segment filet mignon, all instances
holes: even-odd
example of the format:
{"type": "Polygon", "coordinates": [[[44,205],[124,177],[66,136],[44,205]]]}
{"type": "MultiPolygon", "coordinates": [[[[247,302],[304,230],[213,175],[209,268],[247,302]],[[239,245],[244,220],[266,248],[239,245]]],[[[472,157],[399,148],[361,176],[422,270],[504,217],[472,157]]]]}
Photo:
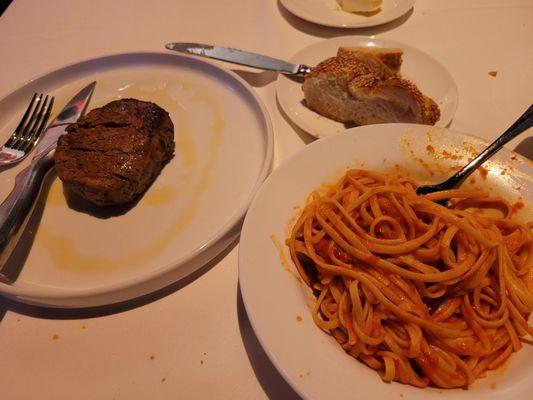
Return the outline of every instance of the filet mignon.
{"type": "Polygon", "coordinates": [[[146,190],[158,175],[166,163],[173,157],[175,145],[174,140],[174,127],[169,115],[165,110],[153,103],[132,99],[121,99],[110,103],[100,108],[94,109],[67,128],[67,133],[59,138],[55,156],[55,164],[58,176],[68,188],[80,196],[93,203],[101,206],[126,204],[131,201],[146,190]]]}

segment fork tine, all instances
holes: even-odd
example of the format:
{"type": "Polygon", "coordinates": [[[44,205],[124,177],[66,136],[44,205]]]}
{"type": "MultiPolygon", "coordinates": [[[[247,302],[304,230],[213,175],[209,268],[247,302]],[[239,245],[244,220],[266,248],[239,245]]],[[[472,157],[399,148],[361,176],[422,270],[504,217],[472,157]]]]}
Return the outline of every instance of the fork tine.
{"type": "Polygon", "coordinates": [[[6,147],[11,147],[18,138],[18,134],[21,130],[25,124],[27,119],[30,114],[36,103],[37,100],[37,104],[39,100],[38,98],[36,101],[37,93],[34,93],[33,97],[17,127],[12,135],[5,144],[6,147]]]}
{"type": "Polygon", "coordinates": [[[47,95],[42,101],[39,108],[35,110],[33,117],[32,115],[31,126],[29,123],[24,133],[24,136],[22,137],[23,141],[22,145],[24,146],[26,143],[30,142],[34,133],[36,128],[40,122],[41,117],[45,114],[46,109],[45,108],[47,104],[49,96],[47,95]]]}
{"type": "Polygon", "coordinates": [[[31,127],[35,120],[38,116],[40,112],[40,108],[42,108],[43,102],[43,95],[42,93],[37,96],[35,106],[31,115],[26,123],[22,128],[22,129],[16,132],[19,134],[19,138],[24,138],[28,133],[31,127]]]}
{"type": "Polygon", "coordinates": [[[49,97],[48,94],[45,98],[41,98],[40,105],[37,106],[31,118],[30,123],[28,123],[23,134],[20,138],[20,141],[13,146],[18,150],[23,151],[27,148],[31,148],[34,138],[35,134],[40,123],[41,119],[46,113],[46,109],[47,103],[49,97]]]}
{"type": "Polygon", "coordinates": [[[32,127],[32,131],[25,146],[24,145],[23,151],[26,152],[30,151],[32,147],[36,144],[40,136],[43,131],[50,116],[51,112],[54,102],[54,97],[50,95],[50,101],[48,94],[44,101],[38,118],[35,122],[34,126],[32,127]]]}
{"type": "Polygon", "coordinates": [[[40,94],[37,98],[35,106],[28,120],[20,129],[15,131],[16,136],[16,140],[10,147],[16,149],[18,149],[25,144],[28,136],[31,132],[31,129],[34,125],[36,120],[40,113],[43,106],[43,94],[40,94]]]}

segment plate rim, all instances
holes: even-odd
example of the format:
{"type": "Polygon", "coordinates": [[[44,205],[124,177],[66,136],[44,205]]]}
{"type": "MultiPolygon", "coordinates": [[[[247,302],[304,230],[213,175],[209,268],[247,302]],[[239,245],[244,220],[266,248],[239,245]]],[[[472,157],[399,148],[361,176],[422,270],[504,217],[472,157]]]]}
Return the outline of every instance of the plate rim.
{"type": "MultiPolygon", "coordinates": [[[[246,242],[247,232],[251,229],[249,220],[255,211],[255,203],[268,188],[269,182],[277,178],[288,165],[295,162],[308,147],[313,146],[326,146],[328,142],[339,139],[340,135],[331,135],[320,140],[316,140],[301,149],[282,161],[264,182],[261,188],[256,194],[250,206],[242,226],[239,246],[238,259],[238,266],[239,288],[242,298],[244,307],[254,333],[267,357],[281,375],[294,391],[295,390],[302,398],[311,400],[314,399],[307,391],[303,380],[298,381],[295,376],[288,371],[277,356],[271,349],[272,345],[267,344],[268,340],[258,327],[258,322],[254,317],[258,312],[253,310],[250,303],[249,292],[242,277],[247,275],[243,272],[247,267],[244,261],[243,248],[242,244],[246,242]]],[[[347,129],[353,135],[354,131],[371,127],[375,129],[379,126],[390,126],[395,125],[399,129],[403,126],[404,128],[427,129],[427,125],[406,123],[386,123],[369,125],[347,129]]],[[[490,141],[477,135],[456,130],[445,127],[429,127],[447,131],[451,135],[463,138],[470,138],[484,145],[488,146],[490,141]]],[[[531,161],[507,147],[503,145],[502,149],[513,155],[522,162],[531,164],[531,161]]],[[[496,392],[493,392],[492,398],[499,399],[496,392]]],[[[432,388],[439,393],[446,389],[432,388]]],[[[435,396],[436,393],[429,393],[435,396]]],[[[294,269],[291,264],[290,268],[294,269]]],[[[298,285],[302,285],[300,281],[298,285]]],[[[364,393],[362,398],[365,398],[364,393]]]]}
{"type": "MultiPolygon", "coordinates": [[[[444,123],[437,122],[438,125],[432,125],[437,127],[448,128],[456,115],[460,99],[458,86],[453,76],[445,66],[441,62],[431,55],[424,51],[418,48],[393,39],[379,36],[380,37],[361,35],[344,35],[323,40],[313,43],[302,48],[295,53],[288,60],[294,62],[294,58],[297,54],[314,46],[323,45],[329,42],[341,42],[345,40],[364,41],[370,41],[393,47],[397,47],[420,53],[429,60],[439,66],[449,77],[451,84],[451,89],[454,93],[456,99],[451,108],[449,120],[444,123]]],[[[353,128],[349,128],[341,131],[318,134],[314,133],[305,127],[292,117],[290,112],[291,105],[288,105],[282,93],[281,86],[286,84],[291,79],[280,73],[276,80],[276,97],[283,112],[291,122],[310,135],[316,138],[320,139],[331,136],[337,135],[337,134],[353,128]]],[[[310,109],[310,111],[320,116],[319,114],[310,109]]],[[[381,44],[376,47],[383,47],[381,44]]]]}
{"type": "MultiPolygon", "coordinates": [[[[26,286],[16,286],[16,281],[11,285],[0,280],[0,295],[25,303],[51,307],[79,308],[79,305],[60,304],[56,303],[66,300],[77,302],[89,299],[95,300],[104,296],[113,294],[119,291],[128,291],[144,283],[153,282],[177,270],[182,266],[186,267],[197,258],[201,258],[200,265],[193,268],[188,267],[185,275],[164,284],[127,298],[108,302],[97,301],[97,306],[116,303],[141,296],[155,291],[184,278],[200,268],[223,251],[240,232],[233,232],[241,223],[255,195],[272,169],[274,150],[274,137],[272,121],[266,105],[250,84],[234,72],[211,61],[190,55],[156,51],[135,51],[100,55],[95,57],[82,59],[59,67],[29,79],[0,99],[0,104],[10,97],[16,96],[28,87],[46,79],[54,79],[77,69],[81,69],[93,67],[93,72],[106,71],[116,69],[115,65],[106,68],[106,63],[122,60],[126,68],[130,66],[131,59],[138,60],[148,57],[150,60],[158,58],[172,60],[186,60],[186,63],[206,66],[209,70],[201,73],[215,72],[229,78],[230,82],[239,84],[242,91],[240,96],[253,108],[262,119],[261,123],[265,150],[260,171],[246,199],[241,205],[220,228],[187,255],[154,269],[147,275],[135,276],[124,281],[109,285],[78,289],[42,287],[31,283],[26,286]],[[215,254],[205,257],[209,250],[216,250],[215,254]],[[100,64],[103,68],[96,68],[100,64]]],[[[80,307],[91,307],[96,306],[91,303],[80,307]]],[[[82,76],[76,80],[83,80],[82,76]]]]}
{"type": "Polygon", "coordinates": [[[416,0],[403,0],[407,3],[405,7],[407,7],[404,11],[398,14],[393,14],[393,16],[378,22],[372,21],[371,16],[368,21],[356,23],[352,23],[344,24],[325,21],[319,17],[315,17],[306,13],[301,12],[300,8],[294,6],[293,0],[279,0],[285,9],[295,16],[304,20],[318,25],[336,28],[349,29],[366,28],[383,25],[399,19],[413,9],[416,0]]]}

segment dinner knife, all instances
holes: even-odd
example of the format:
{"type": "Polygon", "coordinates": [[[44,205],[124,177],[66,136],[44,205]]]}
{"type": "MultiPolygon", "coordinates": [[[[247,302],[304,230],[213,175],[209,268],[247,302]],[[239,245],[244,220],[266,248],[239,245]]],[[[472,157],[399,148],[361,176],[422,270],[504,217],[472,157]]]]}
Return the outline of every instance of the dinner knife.
{"type": "Polygon", "coordinates": [[[260,69],[275,71],[288,75],[303,76],[311,71],[312,68],[303,64],[294,64],[259,54],[232,48],[194,43],[168,43],[165,47],[170,50],[224,61],[260,69]]]}
{"type": "Polygon", "coordinates": [[[51,152],[56,148],[59,137],[66,133],[67,126],[77,121],[80,116],[84,114],[97,82],[93,82],[77,93],[60,112],[49,126],[36,146],[34,155],[30,165],[18,173],[15,178],[15,186],[7,197],[0,205],[0,272],[0,280],[6,283],[12,283],[12,279],[6,276],[2,270],[6,262],[12,253],[29,219],[40,193],[44,179],[55,163],[51,152]]]}

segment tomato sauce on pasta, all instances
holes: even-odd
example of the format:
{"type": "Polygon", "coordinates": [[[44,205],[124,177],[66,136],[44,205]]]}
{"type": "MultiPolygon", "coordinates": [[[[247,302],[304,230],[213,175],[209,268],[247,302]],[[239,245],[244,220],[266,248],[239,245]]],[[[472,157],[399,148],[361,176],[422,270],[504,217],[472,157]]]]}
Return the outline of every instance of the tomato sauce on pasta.
{"type": "Polygon", "coordinates": [[[312,289],[316,296],[313,318],[317,326],[335,338],[346,352],[377,371],[384,381],[396,381],[420,387],[430,385],[443,388],[467,387],[490,370],[497,368],[523,346],[519,337],[533,334],[527,320],[533,306],[533,244],[532,223],[524,224],[512,219],[513,207],[501,197],[490,197],[482,190],[455,189],[421,196],[415,193],[416,183],[405,177],[363,170],[350,170],[334,185],[323,193],[312,193],[286,241],[293,261],[303,281],[312,289]],[[496,213],[478,212],[488,208],[495,209],[496,213]],[[447,207],[437,202],[448,201],[447,207]]]}

